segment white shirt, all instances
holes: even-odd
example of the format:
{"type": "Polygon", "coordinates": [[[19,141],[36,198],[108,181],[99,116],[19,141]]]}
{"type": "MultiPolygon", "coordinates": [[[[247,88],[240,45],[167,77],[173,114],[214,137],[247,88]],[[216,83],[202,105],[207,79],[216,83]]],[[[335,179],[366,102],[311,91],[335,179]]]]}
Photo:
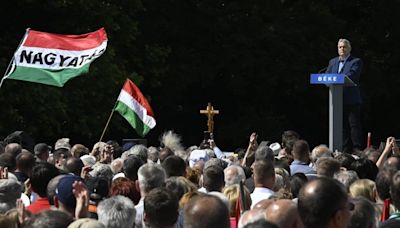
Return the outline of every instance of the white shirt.
{"type": "Polygon", "coordinates": [[[252,202],[251,209],[253,208],[255,204],[256,204],[262,200],[270,198],[274,193],[273,191],[268,188],[264,187],[256,187],[251,195],[252,202]]]}

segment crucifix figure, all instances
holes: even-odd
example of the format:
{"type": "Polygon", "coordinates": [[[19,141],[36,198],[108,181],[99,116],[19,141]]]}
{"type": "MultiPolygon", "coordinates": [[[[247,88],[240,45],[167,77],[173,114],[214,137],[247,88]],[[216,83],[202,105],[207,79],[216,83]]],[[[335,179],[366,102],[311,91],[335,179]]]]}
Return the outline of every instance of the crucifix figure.
{"type": "Polygon", "coordinates": [[[219,110],[214,110],[214,108],[211,104],[210,102],[209,102],[206,110],[200,110],[200,114],[206,114],[208,118],[207,124],[208,128],[208,131],[211,133],[213,133],[214,125],[213,116],[217,114],[219,114],[219,110]]]}

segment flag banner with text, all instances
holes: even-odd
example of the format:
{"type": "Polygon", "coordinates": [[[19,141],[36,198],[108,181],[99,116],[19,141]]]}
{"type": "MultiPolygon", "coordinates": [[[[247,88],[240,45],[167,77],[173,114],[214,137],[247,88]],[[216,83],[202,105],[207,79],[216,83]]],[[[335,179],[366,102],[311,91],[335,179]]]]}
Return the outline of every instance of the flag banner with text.
{"type": "Polygon", "coordinates": [[[105,52],[107,45],[107,35],[105,29],[102,28],[94,32],[80,35],[65,35],[42,32],[32,30],[28,30],[19,47],[13,57],[11,69],[5,77],[5,79],[11,79],[27,81],[62,87],[68,80],[88,72],[91,63],[105,52]]]}

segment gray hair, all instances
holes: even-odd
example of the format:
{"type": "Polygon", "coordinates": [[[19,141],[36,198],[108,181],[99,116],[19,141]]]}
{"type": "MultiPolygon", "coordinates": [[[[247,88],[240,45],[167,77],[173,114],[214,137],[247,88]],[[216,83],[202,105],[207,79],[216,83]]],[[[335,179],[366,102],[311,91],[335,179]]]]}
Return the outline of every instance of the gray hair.
{"type": "Polygon", "coordinates": [[[351,48],[351,44],[349,40],[344,38],[340,38],[338,41],[338,45],[339,43],[343,43],[347,46],[351,48]]]}
{"type": "Polygon", "coordinates": [[[98,220],[108,228],[133,227],[135,220],[136,215],[136,211],[133,202],[128,198],[124,196],[118,195],[104,200],[100,202],[97,208],[98,220]]]}
{"type": "Polygon", "coordinates": [[[333,152],[324,144],[322,144],[317,146],[312,150],[311,157],[311,158],[314,163],[317,162],[318,159],[324,157],[332,157],[333,152]]]}
{"type": "Polygon", "coordinates": [[[22,188],[20,184],[17,180],[11,179],[0,179],[0,214],[3,214],[9,210],[15,208],[16,206],[16,201],[21,195],[22,188]]]}
{"type": "Polygon", "coordinates": [[[204,166],[204,170],[209,167],[212,166],[217,166],[223,169],[223,171],[226,167],[227,169],[228,164],[227,162],[221,159],[215,158],[211,158],[211,159],[205,162],[204,166]]]}
{"type": "Polygon", "coordinates": [[[147,193],[154,188],[162,186],[165,181],[166,177],[166,175],[165,171],[161,165],[157,164],[146,164],[142,166],[141,166],[138,171],[138,175],[139,187],[141,192],[147,193]]]}
{"type": "Polygon", "coordinates": [[[121,157],[124,161],[129,155],[135,155],[139,157],[142,161],[146,163],[148,158],[148,148],[143,145],[139,144],[134,146],[127,151],[124,152],[121,157]]]}
{"type": "Polygon", "coordinates": [[[242,214],[242,215],[239,220],[238,224],[238,228],[243,228],[248,224],[256,222],[262,220],[266,221],[265,210],[263,209],[251,209],[253,210],[248,210],[242,214]]]}
{"type": "Polygon", "coordinates": [[[340,171],[335,173],[334,175],[334,179],[338,180],[340,182],[344,185],[347,192],[349,192],[349,188],[351,184],[355,182],[355,181],[359,179],[359,178],[356,172],[352,170],[342,170],[340,171]]]}
{"type": "Polygon", "coordinates": [[[148,163],[149,161],[149,160],[154,163],[156,163],[159,157],[159,150],[155,147],[152,146],[148,148],[148,163]]]}
{"type": "Polygon", "coordinates": [[[226,186],[228,186],[241,183],[239,182],[241,181],[245,181],[246,179],[245,173],[242,167],[238,165],[231,165],[224,169],[225,185],[226,186]],[[228,178],[227,173],[230,170],[234,170],[236,171],[234,176],[229,177],[228,178]]]}
{"type": "Polygon", "coordinates": [[[89,173],[92,177],[100,177],[104,178],[109,182],[107,183],[111,183],[111,181],[113,177],[113,171],[112,171],[110,166],[105,164],[100,163],[96,163],[92,168],[94,169],[89,173]]]}

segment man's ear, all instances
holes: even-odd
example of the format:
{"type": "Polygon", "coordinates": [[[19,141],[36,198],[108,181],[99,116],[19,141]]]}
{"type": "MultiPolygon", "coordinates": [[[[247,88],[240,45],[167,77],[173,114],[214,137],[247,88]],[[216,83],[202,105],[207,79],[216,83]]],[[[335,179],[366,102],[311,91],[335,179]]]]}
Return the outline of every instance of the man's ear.
{"type": "Polygon", "coordinates": [[[57,196],[53,196],[54,206],[57,208],[59,208],[59,201],[57,196]]]}

